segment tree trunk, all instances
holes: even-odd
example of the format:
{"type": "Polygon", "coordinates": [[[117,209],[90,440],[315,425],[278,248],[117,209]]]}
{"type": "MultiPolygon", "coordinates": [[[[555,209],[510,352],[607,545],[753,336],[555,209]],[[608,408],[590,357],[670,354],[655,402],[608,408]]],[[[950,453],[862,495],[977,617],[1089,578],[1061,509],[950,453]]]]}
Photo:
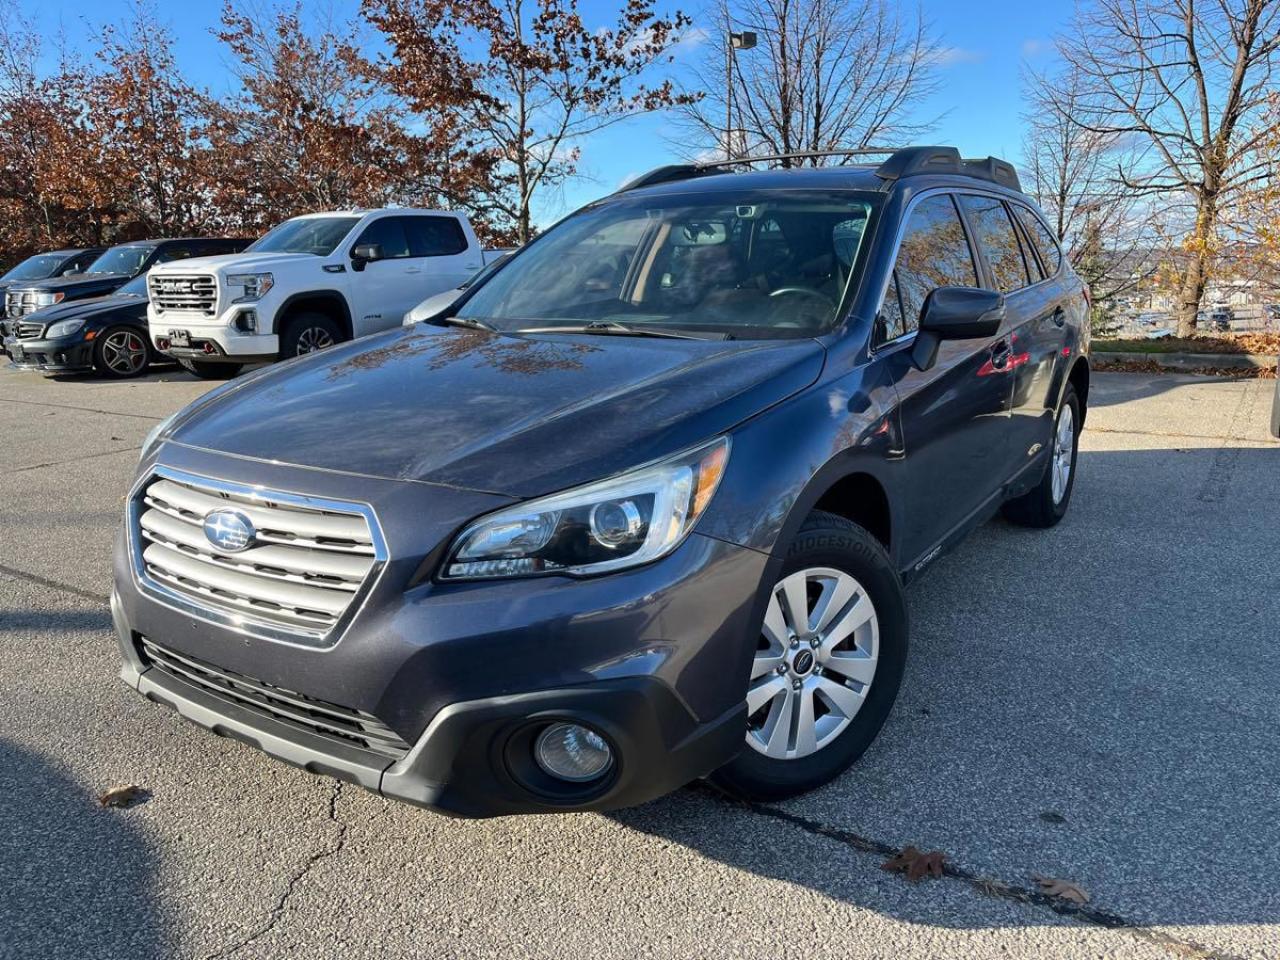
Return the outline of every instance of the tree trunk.
{"type": "Polygon", "coordinates": [[[1194,336],[1197,331],[1197,317],[1208,278],[1214,227],[1216,220],[1216,195],[1202,195],[1199,201],[1196,224],[1192,237],[1190,257],[1183,277],[1175,310],[1177,324],[1176,333],[1180,338],[1194,336]]]}

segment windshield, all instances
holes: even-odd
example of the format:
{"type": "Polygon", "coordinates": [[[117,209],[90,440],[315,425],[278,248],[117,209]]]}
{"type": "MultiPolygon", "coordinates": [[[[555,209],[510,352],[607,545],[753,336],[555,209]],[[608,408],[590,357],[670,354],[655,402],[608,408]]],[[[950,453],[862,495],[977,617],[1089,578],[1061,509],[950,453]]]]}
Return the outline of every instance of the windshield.
{"type": "Polygon", "coordinates": [[[140,297],[145,298],[147,295],[147,287],[146,282],[147,274],[141,274],[128,282],[116,290],[115,295],[140,297]]]}
{"type": "Polygon", "coordinates": [[[743,338],[808,337],[830,329],[849,281],[862,266],[859,257],[869,218],[878,198],[870,193],[793,190],[624,198],[585,210],[550,230],[486,283],[457,311],[460,318],[483,321],[505,332],[551,326],[611,325],[743,338]]]}
{"type": "Polygon", "coordinates": [[[15,266],[1,277],[0,280],[9,281],[43,279],[51,277],[66,259],[66,255],[44,254],[30,257],[15,266]]]}
{"type": "Polygon", "coordinates": [[[152,246],[117,246],[108,250],[92,263],[85,272],[89,274],[118,274],[133,275],[139,270],[154,250],[152,246]]]}
{"type": "Polygon", "coordinates": [[[281,223],[247,248],[251,252],[298,253],[329,256],[342,240],[359,221],[360,217],[305,217],[292,219],[281,223]]]}

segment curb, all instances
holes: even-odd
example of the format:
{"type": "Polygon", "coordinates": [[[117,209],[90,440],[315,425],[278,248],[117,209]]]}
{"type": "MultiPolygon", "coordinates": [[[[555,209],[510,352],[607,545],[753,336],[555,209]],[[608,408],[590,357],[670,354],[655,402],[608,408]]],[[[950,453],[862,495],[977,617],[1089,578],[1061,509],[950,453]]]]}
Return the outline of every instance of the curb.
{"type": "Polygon", "coordinates": [[[1232,353],[1134,352],[1109,351],[1097,348],[1096,343],[1092,352],[1097,361],[1112,360],[1126,362],[1150,362],[1169,369],[1188,370],[1211,368],[1263,369],[1277,366],[1277,359],[1269,355],[1232,353]]]}

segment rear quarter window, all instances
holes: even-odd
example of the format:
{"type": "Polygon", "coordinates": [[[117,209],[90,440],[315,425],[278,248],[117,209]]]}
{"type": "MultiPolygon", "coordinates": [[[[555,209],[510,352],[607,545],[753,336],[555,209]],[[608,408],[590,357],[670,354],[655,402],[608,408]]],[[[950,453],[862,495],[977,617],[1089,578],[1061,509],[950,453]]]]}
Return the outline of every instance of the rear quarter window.
{"type": "Polygon", "coordinates": [[[1060,268],[1062,260],[1061,249],[1053,234],[1031,210],[1022,204],[1013,204],[1014,212],[1039,253],[1046,270],[1051,276],[1056,274],[1060,268]]]}

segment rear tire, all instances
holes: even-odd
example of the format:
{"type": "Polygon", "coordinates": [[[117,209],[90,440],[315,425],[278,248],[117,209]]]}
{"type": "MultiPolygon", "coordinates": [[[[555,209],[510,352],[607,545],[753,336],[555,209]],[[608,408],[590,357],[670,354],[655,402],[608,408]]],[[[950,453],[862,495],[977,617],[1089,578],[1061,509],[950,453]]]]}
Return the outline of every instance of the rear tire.
{"type": "Polygon", "coordinates": [[[101,376],[112,379],[125,379],[139,376],[146,372],[153,357],[148,338],[145,334],[130,326],[114,326],[102,331],[95,339],[92,354],[93,369],[101,376]]]}
{"type": "Polygon", "coordinates": [[[1055,421],[1049,459],[1040,482],[1026,494],[1006,502],[1002,509],[1006,518],[1016,524],[1036,528],[1048,528],[1054,526],[1064,517],[1069,505],[1074,485],[1081,418],[1080,403],[1074,387],[1068,383],[1055,421]]]}
{"type": "Polygon", "coordinates": [[[201,379],[208,380],[228,380],[236,376],[243,369],[244,364],[200,361],[183,358],[179,358],[178,363],[186,370],[201,379]]]}
{"type": "Polygon", "coordinates": [[[754,801],[778,801],[812,790],[833,780],[860,758],[881,730],[896,699],[905,666],[908,646],[908,616],[902,584],[883,546],[864,529],[839,516],[816,510],[807,518],[788,551],[758,639],[749,683],[747,744],[735,759],[711,775],[711,782],[737,796],[754,801]],[[803,603],[804,612],[792,614],[803,603]]]}
{"type": "Polygon", "coordinates": [[[312,312],[303,312],[292,317],[284,326],[279,345],[279,358],[283,360],[328,348],[342,342],[345,338],[337,322],[324,314],[312,312]]]}

